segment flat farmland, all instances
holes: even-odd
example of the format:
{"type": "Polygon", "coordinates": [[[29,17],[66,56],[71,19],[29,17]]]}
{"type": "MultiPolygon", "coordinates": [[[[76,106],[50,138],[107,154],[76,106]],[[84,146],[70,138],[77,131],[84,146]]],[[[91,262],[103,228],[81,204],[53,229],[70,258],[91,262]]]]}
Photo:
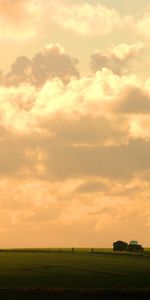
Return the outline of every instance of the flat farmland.
{"type": "Polygon", "coordinates": [[[137,255],[113,253],[110,249],[96,249],[94,253],[90,252],[90,249],[78,249],[72,252],[68,249],[52,250],[53,249],[46,250],[42,249],[36,250],[32,249],[28,250],[5,250],[0,252],[0,288],[65,288],[69,289],[104,288],[145,288],[150,287],[150,263],[149,248],[144,255],[137,255]]]}

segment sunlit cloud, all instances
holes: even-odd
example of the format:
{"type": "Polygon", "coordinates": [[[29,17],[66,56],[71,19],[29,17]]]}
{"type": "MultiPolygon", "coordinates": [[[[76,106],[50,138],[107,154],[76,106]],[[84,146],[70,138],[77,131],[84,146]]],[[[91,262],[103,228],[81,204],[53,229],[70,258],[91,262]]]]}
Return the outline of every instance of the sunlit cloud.
{"type": "Polygon", "coordinates": [[[2,234],[1,241],[12,245],[14,241],[13,231],[15,231],[17,239],[20,235],[20,230],[25,233],[21,239],[16,240],[15,244],[23,246],[24,241],[28,245],[36,245],[37,241],[39,246],[46,246],[47,244],[51,246],[61,246],[61,243],[66,246],[74,245],[99,246],[99,235],[101,235],[101,241],[105,244],[112,242],[114,236],[121,234],[131,239],[133,234],[138,234],[140,241],[144,238],[140,230],[141,226],[134,225],[133,220],[143,218],[143,225],[148,231],[150,216],[150,204],[148,199],[149,195],[149,186],[146,182],[142,182],[135,178],[127,184],[119,184],[113,181],[101,178],[93,178],[93,182],[105,185],[105,188],[96,189],[92,193],[88,190],[81,194],[77,188],[89,182],[92,178],[87,178],[75,180],[61,181],[52,182],[29,180],[11,180],[4,178],[0,183],[0,187],[2,192],[2,196],[0,201],[1,207],[1,232],[2,234]],[[49,231],[45,236],[46,240],[40,239],[38,235],[44,230],[49,231]],[[72,230],[78,233],[78,238],[72,237],[72,230]],[[56,237],[57,230],[61,231],[62,238],[56,237]],[[110,225],[113,236],[108,235],[110,225]],[[124,234],[125,227],[130,232],[124,234]],[[84,234],[85,228],[88,228],[88,232],[84,234]],[[132,202],[127,196],[132,197],[132,202]],[[25,240],[28,233],[28,241],[25,240]],[[124,192],[122,195],[122,188],[124,192]],[[52,234],[49,236],[49,232],[52,234]]]}
{"type": "Polygon", "coordinates": [[[141,42],[137,42],[139,43],[131,44],[121,44],[113,47],[104,52],[105,51],[96,50],[94,53],[91,57],[91,67],[93,71],[97,71],[100,70],[105,67],[111,69],[114,73],[118,74],[127,73],[129,65],[140,56],[143,50],[144,46],[141,42]]]}
{"type": "Polygon", "coordinates": [[[65,247],[88,246],[93,247],[110,246],[115,239],[129,240],[135,238],[145,245],[149,242],[147,235],[150,225],[150,158],[150,80],[148,72],[149,60],[148,56],[149,48],[149,7],[143,7],[142,11],[132,9],[130,14],[122,10],[117,2],[104,5],[103,1],[41,0],[19,0],[9,1],[0,0],[0,42],[7,46],[5,61],[14,60],[8,69],[0,73],[0,213],[1,244],[8,247],[42,246],[65,247]]]}
{"type": "Polygon", "coordinates": [[[149,37],[150,34],[148,28],[149,30],[150,22],[150,6],[148,5],[143,11],[142,13],[139,13],[137,23],[135,26],[137,31],[140,35],[145,37],[149,37]]]}
{"type": "Polygon", "coordinates": [[[115,9],[110,9],[104,6],[99,3],[94,4],[88,3],[72,3],[74,2],[67,3],[67,1],[61,1],[57,0],[56,2],[51,1],[47,3],[51,7],[53,11],[53,15],[50,16],[50,20],[58,24],[63,28],[74,32],[78,34],[85,35],[103,35],[107,34],[111,32],[116,28],[121,26],[121,20],[118,13],[115,9]]]}

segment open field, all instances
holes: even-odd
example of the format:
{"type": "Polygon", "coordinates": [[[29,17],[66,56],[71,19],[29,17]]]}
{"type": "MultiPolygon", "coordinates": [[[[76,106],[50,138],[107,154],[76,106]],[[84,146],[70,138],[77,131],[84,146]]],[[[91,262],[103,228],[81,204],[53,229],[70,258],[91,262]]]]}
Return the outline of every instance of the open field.
{"type": "Polygon", "coordinates": [[[94,288],[129,287],[150,287],[150,259],[149,255],[144,256],[138,255],[120,254],[107,251],[96,253],[91,253],[88,249],[78,250],[72,253],[70,249],[58,250],[30,250],[32,249],[24,251],[8,251],[0,252],[0,287],[5,287],[9,288],[14,287],[51,287],[55,288],[59,287],[68,288],[94,288]]]}
{"type": "MultiPolygon", "coordinates": [[[[73,252],[68,249],[41,249],[37,250],[33,249],[21,250],[6,250],[0,252],[0,288],[6,288],[7,290],[13,288],[34,288],[77,289],[97,289],[104,288],[102,289],[119,288],[150,288],[150,249],[145,250],[145,255],[137,255],[113,253],[110,249],[102,249],[93,253],[88,249],[77,249],[73,252]]],[[[57,299],[56,295],[53,299],[57,299]]]]}

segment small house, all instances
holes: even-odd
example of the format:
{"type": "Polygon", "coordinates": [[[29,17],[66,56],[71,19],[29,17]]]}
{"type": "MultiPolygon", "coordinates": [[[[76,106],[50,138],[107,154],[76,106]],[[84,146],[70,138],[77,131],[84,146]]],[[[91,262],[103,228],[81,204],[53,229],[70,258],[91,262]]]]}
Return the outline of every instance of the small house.
{"type": "Polygon", "coordinates": [[[113,243],[113,250],[116,251],[125,251],[127,249],[128,245],[126,242],[122,241],[117,241],[113,243]]]}

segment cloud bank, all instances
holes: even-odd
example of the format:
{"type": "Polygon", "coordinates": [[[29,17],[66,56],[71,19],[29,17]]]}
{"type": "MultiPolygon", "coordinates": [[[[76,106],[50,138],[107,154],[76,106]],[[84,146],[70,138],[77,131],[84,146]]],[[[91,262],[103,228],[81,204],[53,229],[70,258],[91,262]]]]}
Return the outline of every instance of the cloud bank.
{"type": "MultiPolygon", "coordinates": [[[[119,68],[123,68],[125,60],[135,58],[142,48],[137,44],[131,46],[123,44],[111,49],[107,56],[107,63],[103,64],[90,76],[84,76],[80,77],[76,68],[76,61],[59,45],[50,45],[44,51],[35,55],[31,60],[25,57],[18,58],[13,65],[10,72],[6,74],[0,87],[0,162],[1,216],[1,237],[2,243],[8,246],[13,243],[13,231],[16,236],[15,245],[42,246],[70,246],[111,245],[112,241],[120,235],[125,239],[132,239],[135,234],[145,243],[149,243],[145,233],[150,226],[149,199],[150,165],[149,159],[150,147],[150,124],[149,120],[150,108],[150,80],[143,81],[135,75],[124,74],[124,72],[115,72],[111,65],[118,60],[119,68]]],[[[103,55],[98,53],[100,60],[103,55]]]]}
{"type": "Polygon", "coordinates": [[[100,2],[94,1],[82,1],[54,0],[56,1],[48,0],[13,0],[15,1],[7,0],[1,0],[0,7],[0,39],[16,41],[19,39],[20,41],[24,41],[43,35],[49,31],[53,26],[65,32],[69,32],[86,38],[89,37],[103,36],[122,32],[124,34],[129,31],[136,36],[145,37],[149,36],[149,31],[148,31],[150,20],[149,6],[144,9],[143,12],[136,13],[135,15],[125,14],[122,15],[116,8],[111,8],[110,6],[104,5],[100,2]]]}
{"type": "Polygon", "coordinates": [[[110,9],[98,3],[94,5],[89,3],[78,3],[68,2],[63,0],[60,5],[59,1],[55,2],[51,1],[47,3],[52,7],[54,13],[51,17],[52,21],[58,24],[65,29],[73,31],[78,34],[84,35],[97,34],[103,35],[107,34],[111,32],[120,25],[120,18],[118,14],[114,9],[110,9]]]}

